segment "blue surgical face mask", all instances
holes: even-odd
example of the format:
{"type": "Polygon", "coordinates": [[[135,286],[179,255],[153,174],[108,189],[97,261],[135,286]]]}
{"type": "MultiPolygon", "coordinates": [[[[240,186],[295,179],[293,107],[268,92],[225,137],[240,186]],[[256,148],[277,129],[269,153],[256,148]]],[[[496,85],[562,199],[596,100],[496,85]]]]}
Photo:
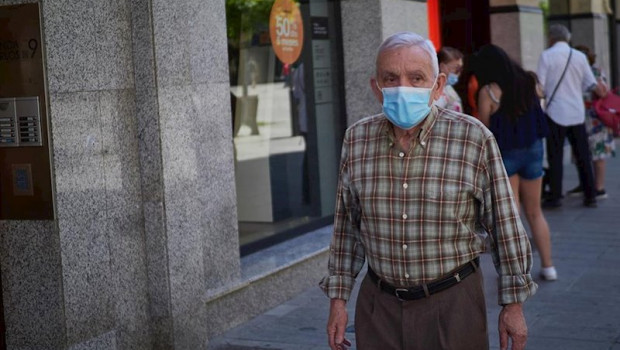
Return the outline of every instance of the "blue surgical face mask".
{"type": "Polygon", "coordinates": [[[383,96],[383,112],[391,123],[400,128],[407,130],[412,128],[421,123],[431,111],[430,103],[432,88],[423,88],[399,86],[397,87],[390,87],[381,89],[383,96]]]}
{"type": "Polygon", "coordinates": [[[449,73],[447,77],[447,84],[452,86],[456,84],[458,82],[459,78],[459,76],[458,75],[453,73],[449,73]]]}

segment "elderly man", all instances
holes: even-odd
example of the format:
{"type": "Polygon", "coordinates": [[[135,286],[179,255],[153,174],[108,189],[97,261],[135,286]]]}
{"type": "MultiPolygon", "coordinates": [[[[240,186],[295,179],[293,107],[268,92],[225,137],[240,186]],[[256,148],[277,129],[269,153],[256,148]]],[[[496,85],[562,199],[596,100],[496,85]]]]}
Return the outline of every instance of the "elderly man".
{"type": "Polygon", "coordinates": [[[550,134],[547,138],[547,155],[549,166],[549,183],[551,195],[542,203],[545,208],[556,208],[561,206],[563,168],[563,150],[566,136],[571,144],[576,161],[580,183],[584,187],[571,190],[569,194],[580,193],[584,195],[583,204],[587,207],[596,207],[596,192],[591,157],[585,125],[585,110],[582,94],[586,91],[592,91],[601,97],[606,94],[606,87],[597,83],[586,57],[583,53],[570,47],[568,43],[572,35],[564,25],[556,24],[550,26],[548,32],[549,48],[542,53],[539,59],[537,73],[547,99],[547,105],[546,110],[550,134]]]}
{"type": "Polygon", "coordinates": [[[446,81],[445,74],[439,74],[436,54],[431,42],[414,33],[402,32],[387,38],[379,48],[376,63],[376,76],[369,80],[374,93],[383,106],[383,113],[363,119],[347,129],[342,150],[334,229],[329,262],[329,274],[319,284],[331,300],[327,333],[331,349],[347,349],[344,334],[348,318],[345,306],[357,277],[366,259],[369,267],[357,298],[355,318],[357,348],[361,350],[410,349],[488,349],[487,323],[482,279],[478,257],[485,249],[485,238],[491,237],[493,257],[499,276],[499,303],[504,306],[498,319],[502,349],[506,349],[511,337],[513,349],[524,349],[528,333],[521,305],[537,288],[530,275],[532,261],[530,244],[519,218],[497,145],[490,131],[474,118],[432,106],[441,94],[446,81]]]}

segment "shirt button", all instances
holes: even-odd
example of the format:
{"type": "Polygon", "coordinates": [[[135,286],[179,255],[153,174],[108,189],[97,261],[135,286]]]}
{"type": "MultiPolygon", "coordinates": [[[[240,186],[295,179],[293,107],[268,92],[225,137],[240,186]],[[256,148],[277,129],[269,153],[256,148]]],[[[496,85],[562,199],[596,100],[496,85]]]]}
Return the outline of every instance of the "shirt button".
{"type": "Polygon", "coordinates": [[[407,273],[405,273],[405,277],[408,278],[411,276],[407,273]]]}
{"type": "Polygon", "coordinates": [[[404,189],[407,189],[408,188],[408,184],[406,183],[404,183],[403,186],[404,189]]]}
{"type": "Polygon", "coordinates": [[[405,153],[404,155],[404,152],[400,152],[399,155],[401,158],[404,157],[405,153]]]}
{"type": "Polygon", "coordinates": [[[403,244],[402,247],[405,251],[406,250],[408,246],[406,245],[408,244],[403,244]]]}
{"type": "Polygon", "coordinates": [[[407,214],[403,214],[402,217],[403,219],[407,219],[408,215],[407,217],[407,214]]]}

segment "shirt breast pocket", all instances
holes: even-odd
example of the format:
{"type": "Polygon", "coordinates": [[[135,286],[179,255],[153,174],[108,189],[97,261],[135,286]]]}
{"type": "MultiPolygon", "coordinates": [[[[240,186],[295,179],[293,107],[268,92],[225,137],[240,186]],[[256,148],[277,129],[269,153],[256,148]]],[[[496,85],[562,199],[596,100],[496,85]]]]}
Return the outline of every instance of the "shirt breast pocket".
{"type": "Polygon", "coordinates": [[[440,190],[428,190],[424,192],[422,205],[423,211],[423,220],[433,221],[439,224],[452,223],[465,215],[465,213],[469,211],[469,205],[468,200],[469,196],[467,192],[454,188],[445,188],[440,190]]]}

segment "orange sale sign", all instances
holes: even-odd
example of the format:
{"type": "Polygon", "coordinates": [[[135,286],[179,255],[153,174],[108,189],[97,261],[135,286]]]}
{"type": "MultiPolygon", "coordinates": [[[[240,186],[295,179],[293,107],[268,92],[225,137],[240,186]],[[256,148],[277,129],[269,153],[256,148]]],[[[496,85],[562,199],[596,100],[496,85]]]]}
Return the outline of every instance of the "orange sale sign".
{"type": "Polygon", "coordinates": [[[299,58],[303,45],[303,24],[300,11],[297,4],[292,0],[276,0],[271,9],[269,26],[270,30],[270,35],[272,46],[277,57],[284,63],[292,64],[299,58]]]}

